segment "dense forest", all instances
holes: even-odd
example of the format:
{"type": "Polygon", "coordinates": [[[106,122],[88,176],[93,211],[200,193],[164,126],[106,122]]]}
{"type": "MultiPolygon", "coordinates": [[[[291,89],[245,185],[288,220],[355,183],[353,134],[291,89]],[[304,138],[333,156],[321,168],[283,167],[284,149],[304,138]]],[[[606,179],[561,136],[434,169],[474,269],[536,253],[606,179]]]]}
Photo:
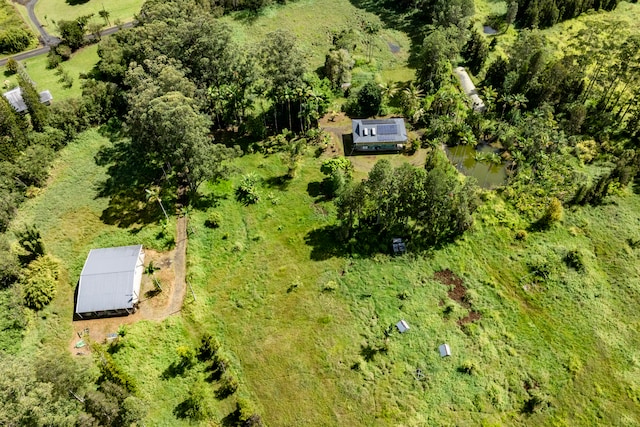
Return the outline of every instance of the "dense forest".
{"type": "MultiPolygon", "coordinates": [[[[387,160],[379,160],[363,180],[354,179],[352,163],[343,157],[322,162],[323,190],[336,212],[336,225],[326,232],[358,256],[376,254],[391,236],[412,234],[414,251],[428,253],[460,238],[473,228],[474,214],[488,197],[471,178],[461,178],[440,149],[444,145],[491,145],[497,151],[483,160],[506,166],[507,182],[494,192],[528,222],[530,231],[547,230],[561,219],[563,209],[602,205],[635,181],[640,167],[640,38],[626,28],[595,22],[578,34],[562,52],[555,51],[540,28],[550,27],[590,10],[614,10],[619,1],[524,1],[508,3],[503,25],[518,28],[512,43],[484,36],[474,21],[474,1],[368,1],[393,18],[384,24],[410,30],[415,81],[400,82],[352,79],[354,67],[370,64],[380,23],[362,18],[352,29],[331,32],[331,48],[325,52],[324,65],[313,71],[296,37],[283,29],[271,33],[256,45],[237,40],[231,27],[218,19],[228,14],[259,14],[265,7],[284,7],[287,1],[148,0],[138,15],[136,24],[98,42],[99,62],[82,77],[83,97],[43,106],[25,69],[13,63],[28,111],[18,114],[2,96],[0,100],[0,232],[9,229],[22,201],[36,196],[47,183],[51,162],[80,132],[97,127],[115,143],[95,153],[96,164],[107,167],[108,178],[99,193],[113,201],[140,198],[146,188],[155,188],[176,206],[198,209],[204,185],[220,182],[232,173],[232,161],[246,154],[281,155],[291,181],[306,148],[320,149],[326,137],[317,124],[337,104],[351,117],[404,116],[415,133],[409,150],[426,150],[426,167],[393,166],[387,160]],[[476,80],[487,111],[475,112],[454,77],[453,67],[466,65],[476,80]]],[[[141,425],[151,402],[143,402],[137,382],[115,363],[110,352],[95,346],[100,361],[88,381],[74,361],[16,355],[30,315],[43,309],[54,298],[60,267],[47,253],[35,223],[9,237],[0,235],[0,309],[3,313],[0,338],[0,425],[141,425]]],[[[177,365],[194,366],[198,362],[226,365],[215,355],[220,344],[204,334],[197,350],[182,350],[177,365]]],[[[81,48],[85,31],[79,18],[80,38],[64,33],[62,47],[51,53],[53,67],[68,57],[59,53],[81,48]]],[[[235,425],[254,426],[264,423],[251,404],[243,401],[237,404],[235,425]]],[[[234,194],[245,206],[257,203],[256,180],[248,173],[234,194]]],[[[199,420],[209,418],[199,405],[201,391],[195,386],[185,402],[184,417],[199,420]]],[[[534,413],[546,403],[528,399],[534,413]]],[[[230,395],[239,387],[236,380],[229,380],[230,395]]]]}

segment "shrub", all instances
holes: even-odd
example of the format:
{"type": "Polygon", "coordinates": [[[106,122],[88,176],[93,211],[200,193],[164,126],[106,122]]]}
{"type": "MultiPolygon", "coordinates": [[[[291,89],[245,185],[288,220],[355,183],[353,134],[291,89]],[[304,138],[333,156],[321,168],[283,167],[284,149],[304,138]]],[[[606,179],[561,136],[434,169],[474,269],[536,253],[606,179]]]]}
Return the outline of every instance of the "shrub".
{"type": "Polygon", "coordinates": [[[62,57],[55,52],[55,50],[50,50],[47,56],[47,68],[50,69],[54,69],[58,67],[58,66],[62,61],[62,57]]]}
{"type": "Polygon", "coordinates": [[[239,384],[236,378],[229,372],[225,372],[222,376],[220,380],[220,385],[215,395],[219,398],[225,398],[233,394],[238,390],[239,384]]]}
{"type": "Polygon", "coordinates": [[[520,230],[516,232],[515,239],[519,241],[524,241],[527,239],[528,235],[527,231],[523,230],[520,230]]]}
{"type": "Polygon", "coordinates": [[[219,212],[215,211],[209,213],[206,222],[205,220],[205,225],[206,227],[216,229],[214,228],[219,228],[222,222],[222,216],[219,212]]]}
{"type": "Polygon", "coordinates": [[[52,258],[48,256],[42,256],[33,261],[24,269],[20,279],[24,301],[26,306],[35,310],[40,310],[46,306],[54,297],[57,289],[57,283],[59,271],[58,263],[52,258]]]}
{"type": "Polygon", "coordinates": [[[585,270],[585,266],[584,259],[582,254],[579,250],[575,249],[567,252],[564,258],[564,261],[567,266],[574,269],[579,272],[583,272],[585,270]]]}
{"type": "Polygon", "coordinates": [[[325,292],[332,292],[338,289],[338,286],[336,282],[332,280],[330,280],[324,285],[323,290],[325,292]]]}
{"type": "Polygon", "coordinates": [[[24,230],[17,232],[16,236],[22,252],[17,255],[22,265],[25,266],[39,257],[44,255],[45,250],[39,230],[35,226],[31,225],[32,226],[26,226],[24,230]]]}
{"type": "Polygon", "coordinates": [[[6,68],[9,74],[12,75],[17,73],[20,65],[19,64],[15,59],[11,58],[9,58],[6,64],[6,68]]]}
{"type": "Polygon", "coordinates": [[[201,344],[198,350],[198,359],[201,361],[211,360],[216,354],[220,348],[220,344],[217,339],[210,334],[205,332],[201,339],[201,344]]]}
{"type": "Polygon", "coordinates": [[[60,44],[55,48],[55,52],[60,56],[63,61],[66,61],[70,59],[72,54],[72,50],[68,45],[64,44],[60,44]]]}
{"type": "Polygon", "coordinates": [[[244,246],[242,242],[236,241],[233,245],[231,250],[233,251],[231,252],[237,252],[235,253],[243,252],[244,250],[244,246]]]}
{"type": "Polygon", "coordinates": [[[536,223],[536,228],[543,229],[548,229],[554,224],[562,220],[563,214],[563,209],[562,204],[560,200],[554,197],[552,198],[547,207],[544,214],[536,223]]]}
{"type": "Polygon", "coordinates": [[[462,364],[458,369],[458,371],[469,375],[473,375],[477,373],[478,371],[477,363],[471,360],[465,360],[462,364]]]}
{"type": "Polygon", "coordinates": [[[257,189],[257,185],[259,181],[259,177],[255,173],[250,173],[243,176],[239,185],[236,189],[235,193],[236,195],[236,199],[245,205],[254,204],[260,201],[260,196],[257,189]]]}
{"type": "Polygon", "coordinates": [[[207,399],[204,382],[196,381],[189,389],[187,399],[178,406],[175,411],[180,418],[188,418],[192,420],[199,421],[210,418],[212,414],[211,408],[207,404],[207,399]]]}
{"type": "Polygon", "coordinates": [[[0,52],[4,52],[11,53],[20,52],[28,48],[31,40],[30,34],[26,31],[20,28],[11,28],[0,32],[0,52]]]}

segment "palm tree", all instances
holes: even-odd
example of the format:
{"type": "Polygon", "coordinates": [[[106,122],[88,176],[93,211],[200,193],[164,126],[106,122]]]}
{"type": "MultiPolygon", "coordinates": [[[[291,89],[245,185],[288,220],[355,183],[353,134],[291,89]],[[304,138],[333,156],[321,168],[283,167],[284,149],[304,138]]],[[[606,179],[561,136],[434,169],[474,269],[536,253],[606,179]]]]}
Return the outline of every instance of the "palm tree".
{"type": "Polygon", "coordinates": [[[169,219],[166,211],[162,203],[162,201],[160,197],[160,189],[157,187],[155,187],[151,189],[144,189],[147,194],[147,201],[153,200],[155,199],[159,204],[165,216],[167,223],[169,222],[169,219]]]}

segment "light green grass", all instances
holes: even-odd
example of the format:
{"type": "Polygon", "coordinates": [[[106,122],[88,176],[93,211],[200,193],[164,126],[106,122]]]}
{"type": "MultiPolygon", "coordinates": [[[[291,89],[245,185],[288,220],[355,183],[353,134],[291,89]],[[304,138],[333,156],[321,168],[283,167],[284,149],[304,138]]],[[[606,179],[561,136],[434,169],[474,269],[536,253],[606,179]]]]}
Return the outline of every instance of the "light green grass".
{"type": "MultiPolygon", "coordinates": [[[[21,206],[19,214],[12,223],[11,230],[19,230],[27,224],[34,224],[42,234],[46,252],[60,260],[64,266],[57,296],[29,331],[24,346],[28,350],[41,341],[57,341],[57,345],[66,346],[71,335],[71,319],[73,311],[73,293],[88,251],[92,248],[137,244],[161,250],[165,241],[156,239],[161,229],[158,225],[136,226],[127,229],[103,223],[103,213],[109,206],[109,199],[97,196],[99,188],[106,178],[105,168],[96,166],[94,158],[99,149],[111,143],[94,129],[84,133],[62,150],[59,157],[52,166],[49,184],[39,195],[27,201],[21,206]]],[[[176,228],[169,228],[169,234],[176,228]]]]}
{"type": "MultiPolygon", "coordinates": [[[[281,29],[287,30],[296,36],[310,69],[313,70],[324,65],[325,57],[332,45],[332,35],[346,29],[358,29],[361,21],[365,19],[382,24],[379,18],[374,14],[358,9],[349,2],[344,0],[300,0],[289,4],[285,7],[275,6],[268,8],[257,17],[249,20],[242,19],[244,13],[236,13],[221,19],[232,27],[238,40],[255,45],[259,44],[268,33],[281,29]]],[[[378,65],[376,71],[385,70],[386,73],[398,72],[403,80],[413,73],[405,67],[409,52],[410,41],[405,33],[383,27],[374,39],[373,58],[378,65]],[[391,52],[388,42],[400,46],[400,51],[395,54],[391,52]]],[[[366,47],[360,44],[352,54],[361,58],[366,58],[366,47]]]]}
{"type": "MultiPolygon", "coordinates": [[[[284,190],[265,184],[287,171],[278,158],[249,155],[236,162],[237,173],[229,180],[203,190],[218,202],[207,211],[219,211],[224,221],[218,230],[204,227],[207,212],[192,212],[191,223],[195,230],[189,241],[189,281],[194,287],[197,300],[188,297],[185,312],[193,332],[158,348],[159,356],[139,366],[134,363],[147,349],[143,345],[115,357],[142,378],[149,368],[161,372],[176,358],[172,346],[192,344],[204,330],[218,336],[241,378],[241,393],[252,398],[270,425],[478,425],[482,423],[541,425],[551,424],[592,425],[600,421],[612,425],[632,424],[640,419],[634,400],[639,387],[634,343],[640,340],[637,330],[638,254],[629,248],[625,239],[638,237],[633,225],[638,219],[640,199],[631,193],[615,199],[617,204],[567,212],[563,224],[543,233],[531,233],[526,242],[516,242],[515,231],[527,225],[499,199],[492,197],[476,216],[476,229],[459,241],[425,256],[390,257],[383,254],[366,259],[339,256],[317,261],[314,248],[304,242],[307,234],[334,222],[331,203],[314,201],[307,192],[308,184],[320,180],[319,161],[307,156],[294,180],[284,190]],[[468,312],[455,304],[452,315],[443,314],[448,301],[447,288],[432,279],[433,273],[447,267],[464,279],[474,308],[484,316],[478,323],[460,327],[455,322],[468,312]],[[253,170],[266,182],[261,186],[262,202],[246,208],[234,200],[233,189],[242,174],[253,170]],[[384,330],[404,318],[412,328],[406,335],[390,334],[388,352],[365,362],[360,349],[384,341],[384,330]],[[527,291],[528,263],[539,258],[553,260],[556,271],[549,281],[527,291]],[[550,407],[531,416],[521,415],[529,384],[549,400],[550,407]],[[585,253],[585,273],[577,273],[559,261],[565,252],[578,247],[585,253]],[[453,357],[441,360],[436,347],[446,341],[453,347],[453,357]],[[479,371],[471,376],[457,370],[467,359],[475,363],[479,371]],[[338,284],[334,292],[322,292],[329,280],[338,284]],[[415,369],[422,369],[426,381],[415,380],[415,369]],[[617,218],[612,231],[606,218],[617,218]]],[[[151,411],[149,423],[168,426],[173,420],[167,408],[183,401],[192,373],[183,378],[144,384],[148,398],[164,402],[151,411]],[[178,393],[167,398],[166,387],[175,387],[178,393]]],[[[137,325],[135,334],[160,336],[162,327],[137,325]]],[[[229,408],[229,400],[219,405],[212,400],[218,418],[229,408]]]]}
{"type": "Polygon", "coordinates": [[[35,12],[38,18],[49,33],[59,35],[56,23],[62,20],[72,20],[84,15],[94,14],[93,21],[108,26],[98,14],[103,8],[109,12],[110,27],[115,25],[133,20],[134,16],[139,12],[144,0],[124,0],[112,1],[90,0],[84,3],[75,5],[71,5],[65,0],[39,0],[35,7],[35,12]]]}
{"type": "MultiPolygon", "coordinates": [[[[65,88],[60,81],[60,76],[56,75],[56,70],[47,69],[47,55],[41,55],[27,60],[21,61],[27,72],[36,85],[38,91],[48,90],[52,93],[54,100],[61,100],[80,96],[82,92],[80,74],[86,73],[98,62],[97,45],[90,45],[74,53],[73,57],[68,61],[62,63],[58,66],[69,72],[73,80],[73,84],[71,88],[65,88]]],[[[5,77],[9,82],[8,88],[17,85],[16,76],[5,77]]]]}

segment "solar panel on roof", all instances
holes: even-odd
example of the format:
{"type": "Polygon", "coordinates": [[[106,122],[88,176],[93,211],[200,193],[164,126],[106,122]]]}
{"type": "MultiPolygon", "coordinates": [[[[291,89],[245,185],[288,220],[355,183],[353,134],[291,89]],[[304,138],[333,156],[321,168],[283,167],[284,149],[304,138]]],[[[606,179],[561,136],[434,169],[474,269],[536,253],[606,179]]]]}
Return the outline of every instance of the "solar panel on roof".
{"type": "Polygon", "coordinates": [[[388,135],[397,134],[397,125],[395,124],[382,124],[377,126],[378,130],[379,135],[388,135]]]}
{"type": "Polygon", "coordinates": [[[392,142],[396,140],[397,139],[395,136],[391,135],[381,135],[376,139],[380,142],[392,142]]]}

